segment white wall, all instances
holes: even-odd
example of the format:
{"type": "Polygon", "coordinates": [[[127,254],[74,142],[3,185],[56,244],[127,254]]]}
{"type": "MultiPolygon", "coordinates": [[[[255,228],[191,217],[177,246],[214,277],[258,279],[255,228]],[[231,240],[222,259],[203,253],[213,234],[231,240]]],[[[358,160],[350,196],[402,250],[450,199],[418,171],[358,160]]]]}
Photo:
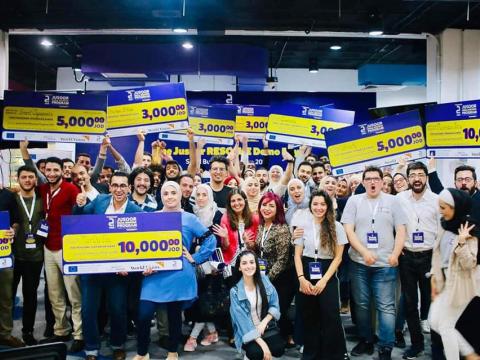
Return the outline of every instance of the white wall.
{"type": "Polygon", "coordinates": [[[402,89],[393,91],[377,91],[377,107],[385,107],[403,105],[419,103],[427,102],[427,88],[422,86],[408,86],[402,89]]]}

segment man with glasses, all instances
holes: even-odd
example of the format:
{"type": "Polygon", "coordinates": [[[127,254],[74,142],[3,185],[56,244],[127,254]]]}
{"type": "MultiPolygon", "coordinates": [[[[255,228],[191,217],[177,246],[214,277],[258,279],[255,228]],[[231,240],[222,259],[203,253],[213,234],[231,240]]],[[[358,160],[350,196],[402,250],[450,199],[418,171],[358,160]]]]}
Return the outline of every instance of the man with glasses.
{"type": "Polygon", "coordinates": [[[366,193],[350,197],[344,210],[341,221],[344,225],[351,246],[349,253],[351,260],[350,269],[352,292],[354,296],[357,321],[357,326],[361,340],[352,350],[351,355],[356,356],[373,353],[374,330],[372,326],[371,308],[373,295],[375,300],[376,314],[378,316],[379,360],[391,360],[391,352],[395,342],[395,296],[398,260],[403,248],[405,239],[407,218],[396,197],[382,192],[382,185],[383,173],[378,167],[367,167],[363,173],[362,178],[366,193]]]}
{"type": "Polygon", "coordinates": [[[213,156],[210,161],[210,172],[211,180],[209,184],[212,189],[213,193],[214,200],[217,204],[220,211],[224,213],[226,209],[227,196],[231,189],[227,186],[223,184],[228,174],[228,170],[229,162],[227,158],[222,156],[213,156]]]}
{"type": "Polygon", "coordinates": [[[406,238],[403,252],[399,260],[399,268],[402,290],[405,298],[406,318],[410,334],[412,346],[403,355],[403,359],[414,359],[422,355],[424,348],[423,324],[427,322],[431,296],[430,279],[425,275],[430,272],[432,255],[432,251],[440,224],[440,215],[438,209],[438,196],[427,188],[428,176],[428,168],[421,162],[413,162],[407,168],[407,174],[410,190],[401,192],[397,196],[400,200],[401,205],[408,217],[406,238]],[[418,311],[418,292],[420,292],[421,300],[421,317],[418,311]]]}
{"type": "MultiPolygon", "coordinates": [[[[81,275],[80,278],[82,294],[82,311],[83,331],[85,342],[86,360],[97,360],[101,342],[98,327],[98,322],[97,318],[102,291],[106,292],[108,311],[110,318],[110,343],[113,350],[113,360],[123,360],[127,357],[123,348],[126,340],[127,326],[127,291],[128,285],[127,272],[118,274],[103,274],[81,275]]],[[[87,204],[87,194],[83,191],[76,197],[76,205],[73,210],[73,214],[118,214],[142,212],[141,208],[127,198],[130,192],[128,174],[116,171],[111,178],[110,185],[110,194],[100,194],[92,201],[87,204]]]]}

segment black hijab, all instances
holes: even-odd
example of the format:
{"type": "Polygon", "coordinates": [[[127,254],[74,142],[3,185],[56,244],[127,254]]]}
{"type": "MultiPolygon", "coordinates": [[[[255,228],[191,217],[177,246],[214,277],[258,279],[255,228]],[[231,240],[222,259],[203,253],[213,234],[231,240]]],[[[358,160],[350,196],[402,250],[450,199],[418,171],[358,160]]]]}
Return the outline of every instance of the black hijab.
{"type": "Polygon", "coordinates": [[[471,230],[470,234],[478,238],[480,234],[480,229],[477,220],[472,218],[470,215],[472,206],[472,199],[465,191],[459,190],[452,188],[447,189],[451,194],[454,201],[454,217],[450,220],[441,219],[441,224],[442,228],[455,234],[457,234],[461,224],[465,224],[468,220],[470,226],[471,225],[476,224],[475,228],[471,230]]]}

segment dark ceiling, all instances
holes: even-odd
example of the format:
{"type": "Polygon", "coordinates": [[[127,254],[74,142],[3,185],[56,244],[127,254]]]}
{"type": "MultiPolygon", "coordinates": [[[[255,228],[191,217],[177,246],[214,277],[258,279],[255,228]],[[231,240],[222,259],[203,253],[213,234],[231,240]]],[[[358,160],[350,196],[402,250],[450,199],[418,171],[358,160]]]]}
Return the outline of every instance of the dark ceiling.
{"type": "MultiPolygon", "coordinates": [[[[0,14],[0,27],[13,33],[19,29],[169,29],[180,26],[198,30],[198,35],[192,39],[196,42],[236,42],[261,45],[270,51],[270,67],[289,68],[308,67],[309,58],[316,57],[320,68],[356,69],[365,63],[425,64],[426,59],[425,40],[381,38],[332,38],[305,36],[224,36],[224,30],[264,30],[313,32],[320,31],[365,32],[380,26],[386,34],[411,33],[415,34],[426,33],[437,34],[446,28],[480,29],[480,0],[462,1],[356,0],[319,0],[315,1],[295,0],[184,0],[153,0],[93,0],[74,1],[52,0],[35,1],[27,0],[4,0],[0,14]],[[342,50],[336,52],[329,49],[332,44],[341,44],[342,50]]],[[[40,35],[10,35],[10,79],[31,88],[43,89],[55,87],[56,68],[60,66],[73,66],[73,59],[82,53],[82,47],[86,44],[106,42],[162,43],[176,41],[184,37],[168,35],[64,35],[48,36],[56,46],[47,49],[39,44],[40,35]]]]}

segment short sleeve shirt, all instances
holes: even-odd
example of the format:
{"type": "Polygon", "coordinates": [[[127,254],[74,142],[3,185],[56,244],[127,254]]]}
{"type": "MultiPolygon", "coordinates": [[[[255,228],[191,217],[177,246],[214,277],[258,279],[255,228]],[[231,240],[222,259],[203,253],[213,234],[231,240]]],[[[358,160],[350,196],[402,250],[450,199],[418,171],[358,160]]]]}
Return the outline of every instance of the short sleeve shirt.
{"type": "MultiPolygon", "coordinates": [[[[333,259],[334,255],[326,248],[320,246],[321,227],[315,224],[313,216],[309,209],[299,209],[294,215],[292,222],[292,226],[304,229],[304,236],[295,240],[294,245],[303,246],[303,256],[313,258],[317,257],[320,259],[333,259]],[[315,251],[317,248],[317,255],[315,255],[315,251]]],[[[344,245],[348,243],[347,237],[342,225],[338,222],[335,222],[337,245],[344,245]]]]}
{"type": "MultiPolygon", "coordinates": [[[[395,227],[406,224],[408,220],[404,208],[400,205],[400,201],[397,197],[382,192],[376,199],[369,199],[366,194],[355,195],[349,198],[344,210],[341,221],[344,224],[349,224],[354,225],[355,232],[360,242],[367,248],[367,233],[376,232],[378,237],[378,248],[370,249],[378,258],[373,267],[389,267],[388,258],[393,251],[395,244],[395,227]]],[[[349,255],[352,261],[366,265],[362,256],[358,251],[351,247],[349,250],[349,255]]]]}

